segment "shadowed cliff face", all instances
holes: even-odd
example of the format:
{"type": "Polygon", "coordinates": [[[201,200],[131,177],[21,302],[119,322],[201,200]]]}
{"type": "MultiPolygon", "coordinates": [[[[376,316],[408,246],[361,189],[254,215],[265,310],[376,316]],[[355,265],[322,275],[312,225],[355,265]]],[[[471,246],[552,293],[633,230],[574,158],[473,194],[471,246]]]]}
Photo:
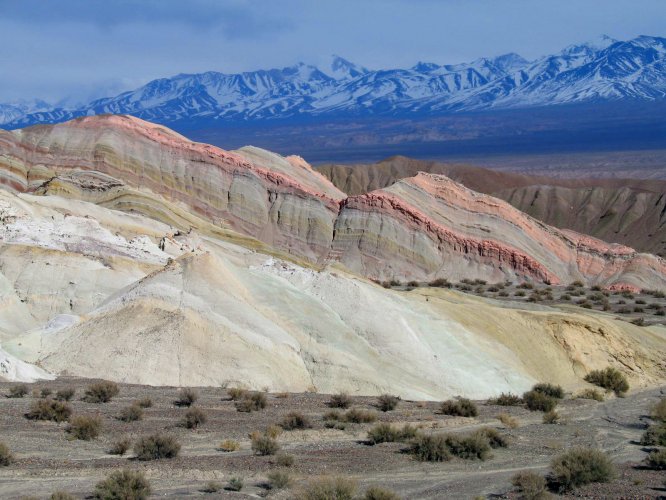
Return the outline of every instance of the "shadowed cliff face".
{"type": "Polygon", "coordinates": [[[131,212],[135,211],[186,230],[208,224],[215,228],[225,228],[253,238],[274,249],[319,265],[337,261],[354,271],[372,278],[429,279],[437,277],[498,279],[530,279],[557,283],[580,279],[596,284],[648,288],[665,288],[666,264],[657,257],[637,253],[632,249],[546,226],[498,199],[471,191],[443,176],[420,174],[386,188],[349,198],[299,157],[283,157],[250,146],[231,153],[206,144],[194,143],[165,128],[127,116],[99,116],[79,119],[61,125],[36,127],[0,134],[0,182],[16,191],[68,196],[131,212]]]}
{"type": "Polygon", "coordinates": [[[564,179],[520,174],[481,168],[470,165],[444,163],[411,159],[403,157],[393,157],[378,163],[351,165],[326,165],[316,168],[338,187],[350,195],[357,195],[389,186],[401,179],[414,176],[420,171],[445,175],[473,190],[503,199],[518,209],[550,225],[587,234],[606,241],[628,245],[640,251],[666,256],[666,182],[657,180],[596,178],[564,179]]]}

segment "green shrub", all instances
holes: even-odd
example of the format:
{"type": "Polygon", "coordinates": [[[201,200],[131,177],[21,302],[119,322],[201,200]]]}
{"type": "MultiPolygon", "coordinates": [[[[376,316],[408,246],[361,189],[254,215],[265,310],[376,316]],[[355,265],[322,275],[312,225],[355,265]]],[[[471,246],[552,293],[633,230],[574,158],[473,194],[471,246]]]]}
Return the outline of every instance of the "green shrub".
{"type": "Polygon", "coordinates": [[[666,446],[666,424],[662,423],[657,425],[652,425],[646,430],[641,439],[640,444],[646,446],[666,446]]]}
{"type": "Polygon", "coordinates": [[[236,402],[235,404],[237,411],[242,412],[247,412],[258,411],[265,408],[267,405],[267,399],[265,394],[260,392],[256,392],[252,393],[246,393],[241,400],[236,402]]]}
{"type": "Polygon", "coordinates": [[[59,401],[70,401],[73,397],[75,393],[75,389],[71,388],[67,388],[56,391],[56,394],[55,398],[59,401]]]}
{"type": "Polygon", "coordinates": [[[150,484],[141,471],[123,470],[112,472],[107,478],[96,485],[94,494],[94,498],[105,500],[143,500],[149,497],[151,493],[151,489],[150,484]]]}
{"type": "Polygon", "coordinates": [[[550,410],[550,411],[544,413],[543,415],[542,422],[545,424],[557,424],[559,421],[560,417],[558,413],[554,410],[550,410]]]}
{"type": "Polygon", "coordinates": [[[488,438],[481,433],[476,432],[468,435],[457,435],[451,434],[446,436],[445,443],[452,455],[465,459],[476,459],[485,460],[489,455],[491,447],[488,438]]]}
{"type": "Polygon", "coordinates": [[[134,404],[135,404],[142,408],[149,408],[153,406],[153,402],[151,398],[150,397],[146,397],[136,401],[134,404]]]}
{"type": "Polygon", "coordinates": [[[562,492],[590,483],[597,482],[606,482],[611,480],[615,473],[614,466],[606,454],[599,450],[588,448],[575,448],[564,453],[555,458],[551,464],[552,470],[552,478],[562,492]]]}
{"type": "Polygon", "coordinates": [[[506,438],[495,429],[489,427],[485,427],[475,432],[488,440],[490,447],[494,449],[497,448],[503,448],[509,446],[506,438]]]}
{"type": "Polygon", "coordinates": [[[28,394],[29,390],[27,384],[18,384],[10,387],[9,391],[8,398],[22,398],[28,394]]]}
{"type": "Polygon", "coordinates": [[[291,430],[311,428],[312,425],[308,417],[299,412],[289,412],[284,418],[280,424],[281,427],[286,430],[291,430]]]}
{"type": "Polygon", "coordinates": [[[131,440],[128,438],[121,438],[113,443],[109,450],[109,454],[122,456],[125,455],[131,446],[131,440]]]}
{"type": "Polygon", "coordinates": [[[133,404],[124,408],[120,413],[118,417],[119,420],[127,422],[132,422],[142,420],[143,416],[143,409],[136,404],[133,404]]]}
{"type": "Polygon", "coordinates": [[[0,466],[8,466],[14,462],[14,457],[10,450],[4,443],[0,442],[0,466]]]}
{"type": "Polygon", "coordinates": [[[546,395],[553,398],[560,399],[564,398],[564,391],[562,387],[548,383],[539,383],[533,386],[532,390],[546,395]]]}
{"type": "Polygon", "coordinates": [[[377,406],[382,412],[386,412],[394,410],[397,406],[400,400],[399,397],[387,394],[383,394],[378,397],[378,402],[377,406]]]}
{"type": "Polygon", "coordinates": [[[204,411],[198,408],[191,408],[187,410],[187,411],[181,421],[181,425],[189,429],[195,429],[202,425],[206,423],[207,417],[204,411]]]}
{"type": "Polygon", "coordinates": [[[528,409],[532,411],[540,411],[547,412],[553,410],[557,405],[557,399],[551,397],[543,393],[535,391],[529,391],[523,395],[523,399],[525,402],[528,409]]]}
{"type": "Polygon", "coordinates": [[[327,405],[332,408],[341,408],[345,409],[351,406],[352,402],[351,398],[348,394],[344,393],[340,393],[338,394],[332,395],[327,405]]]}
{"type": "Polygon", "coordinates": [[[375,412],[356,408],[352,408],[344,414],[344,421],[350,423],[370,423],[376,421],[377,415],[375,412]]]}
{"type": "Polygon", "coordinates": [[[76,416],[69,419],[69,424],[66,431],[75,438],[81,440],[86,440],[86,441],[97,438],[98,436],[102,425],[100,417],[82,416],[76,416]]]}
{"type": "Polygon", "coordinates": [[[372,444],[377,444],[387,442],[396,442],[405,441],[414,438],[417,433],[417,429],[407,424],[401,429],[390,424],[386,423],[380,423],[368,431],[368,441],[372,444]]]}
{"type": "Polygon", "coordinates": [[[289,487],[292,481],[290,475],[286,471],[282,471],[276,470],[277,471],[272,471],[267,474],[268,480],[268,486],[272,489],[283,489],[289,487]]]}
{"type": "Polygon", "coordinates": [[[174,401],[174,405],[181,407],[189,407],[197,401],[198,397],[198,393],[196,390],[189,388],[184,388],[179,391],[177,399],[174,401]]]}
{"type": "Polygon", "coordinates": [[[445,415],[468,417],[474,417],[478,415],[477,405],[468,399],[464,398],[460,398],[456,400],[448,400],[443,402],[440,407],[441,413],[445,415]]]}
{"type": "Polygon", "coordinates": [[[646,460],[648,466],[653,469],[660,470],[666,470],[666,449],[652,451],[649,455],[646,460]]]}
{"type": "Polygon", "coordinates": [[[276,464],[282,467],[291,467],[294,463],[294,459],[293,455],[283,453],[279,453],[276,457],[276,464]]]}
{"type": "Polygon", "coordinates": [[[395,493],[387,489],[375,486],[374,486],[367,489],[363,498],[365,500],[400,500],[401,498],[395,493]]]}
{"type": "Polygon", "coordinates": [[[662,397],[659,402],[654,405],[651,409],[651,417],[655,420],[666,422],[666,398],[662,397]]]}
{"type": "Polygon", "coordinates": [[[522,404],[524,400],[517,395],[509,393],[503,393],[496,398],[492,398],[488,400],[487,404],[491,405],[506,406],[517,406],[522,404]]]}
{"type": "Polygon", "coordinates": [[[618,370],[612,367],[608,367],[602,370],[592,370],[585,378],[586,381],[593,384],[601,387],[607,390],[612,391],[619,396],[625,394],[629,389],[629,385],[625,376],[618,370]]]}
{"type": "Polygon", "coordinates": [[[417,435],[413,441],[409,450],[409,451],[417,460],[424,461],[442,462],[450,460],[451,456],[446,440],[446,437],[441,435],[417,435]]]}
{"type": "Polygon", "coordinates": [[[134,452],[137,459],[143,461],[170,458],[174,458],[179,454],[181,447],[175,437],[167,435],[153,434],[139,439],[134,445],[134,452]]]}
{"type": "Polygon", "coordinates": [[[265,435],[256,435],[252,437],[251,443],[251,447],[254,452],[258,455],[264,456],[276,454],[280,449],[279,445],[275,439],[269,436],[265,435]]]}
{"type": "Polygon", "coordinates": [[[104,381],[90,385],[86,390],[83,400],[90,403],[107,403],[120,392],[118,386],[113,382],[105,381],[104,381]]]}
{"type": "Polygon", "coordinates": [[[45,420],[59,422],[63,422],[69,419],[72,412],[71,408],[67,403],[55,400],[45,399],[40,399],[32,404],[31,408],[25,415],[25,417],[31,420],[45,420]]]}
{"type": "Polygon", "coordinates": [[[604,397],[602,393],[595,389],[586,389],[577,394],[576,399],[591,399],[599,402],[604,401],[604,397]]]}
{"type": "Polygon", "coordinates": [[[50,500],[76,500],[76,497],[66,492],[62,491],[56,491],[49,496],[50,500]]]}
{"type": "Polygon", "coordinates": [[[340,477],[333,478],[323,478],[311,480],[296,497],[297,500],[354,500],[357,487],[355,481],[340,477]]]}
{"type": "Polygon", "coordinates": [[[528,471],[520,471],[512,477],[512,484],[520,494],[520,498],[527,500],[541,500],[548,497],[547,488],[547,482],[544,477],[534,472],[528,471]]]}
{"type": "Polygon", "coordinates": [[[230,491],[241,491],[244,486],[244,482],[242,478],[238,477],[233,477],[228,481],[226,489],[230,491]]]}

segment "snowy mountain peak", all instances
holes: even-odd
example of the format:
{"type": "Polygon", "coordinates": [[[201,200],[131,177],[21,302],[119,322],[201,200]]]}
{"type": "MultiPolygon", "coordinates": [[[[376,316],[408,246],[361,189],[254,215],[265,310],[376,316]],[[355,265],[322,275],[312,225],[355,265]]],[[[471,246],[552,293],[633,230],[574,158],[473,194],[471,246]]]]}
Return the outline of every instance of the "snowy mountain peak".
{"type": "Polygon", "coordinates": [[[364,74],[369,71],[367,68],[357,65],[340,56],[334,54],[331,56],[330,61],[325,68],[321,70],[326,75],[337,80],[341,80],[355,78],[364,74]]]}
{"type": "Polygon", "coordinates": [[[434,63],[428,62],[419,61],[416,65],[414,65],[411,69],[420,73],[428,73],[435,70],[440,68],[440,66],[434,63]]]}

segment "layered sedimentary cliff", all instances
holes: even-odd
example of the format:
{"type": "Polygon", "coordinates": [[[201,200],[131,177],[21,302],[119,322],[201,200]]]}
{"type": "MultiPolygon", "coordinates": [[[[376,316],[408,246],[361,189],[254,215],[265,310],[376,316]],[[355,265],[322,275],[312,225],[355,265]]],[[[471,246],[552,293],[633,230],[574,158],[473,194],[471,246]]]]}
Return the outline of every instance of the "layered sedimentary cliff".
{"type": "Polygon", "coordinates": [[[271,248],[318,265],[339,261],[355,272],[377,279],[483,278],[487,280],[526,279],[560,283],[578,279],[609,287],[666,288],[666,262],[655,256],[637,253],[633,249],[547,226],[495,198],[473,192],[443,176],[422,173],[385,188],[349,198],[299,157],[284,157],[252,147],[232,152],[193,142],[165,128],[127,116],[99,116],[79,119],[68,123],[0,133],[0,182],[15,191],[71,197],[130,212],[138,212],[183,230],[207,228],[208,232],[230,230],[257,240],[271,248]]]}

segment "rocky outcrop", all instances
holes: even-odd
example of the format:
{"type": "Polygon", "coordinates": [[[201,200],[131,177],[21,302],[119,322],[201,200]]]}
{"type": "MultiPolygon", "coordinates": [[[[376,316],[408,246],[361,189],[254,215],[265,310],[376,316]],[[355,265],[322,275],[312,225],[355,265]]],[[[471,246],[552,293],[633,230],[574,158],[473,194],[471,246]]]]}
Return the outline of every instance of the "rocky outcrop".
{"type": "Polygon", "coordinates": [[[283,157],[251,146],[232,152],[190,141],[168,129],[132,117],[111,115],[81,118],[68,123],[0,133],[0,182],[16,191],[70,197],[129,212],[138,212],[187,232],[193,228],[202,233],[237,238],[244,235],[261,245],[320,266],[337,260],[355,272],[377,279],[481,278],[487,280],[538,280],[555,284],[577,279],[607,287],[666,288],[666,262],[619,244],[608,244],[590,237],[548,226],[495,198],[469,190],[444,176],[421,173],[384,188],[349,198],[299,157],[283,157]]]}

